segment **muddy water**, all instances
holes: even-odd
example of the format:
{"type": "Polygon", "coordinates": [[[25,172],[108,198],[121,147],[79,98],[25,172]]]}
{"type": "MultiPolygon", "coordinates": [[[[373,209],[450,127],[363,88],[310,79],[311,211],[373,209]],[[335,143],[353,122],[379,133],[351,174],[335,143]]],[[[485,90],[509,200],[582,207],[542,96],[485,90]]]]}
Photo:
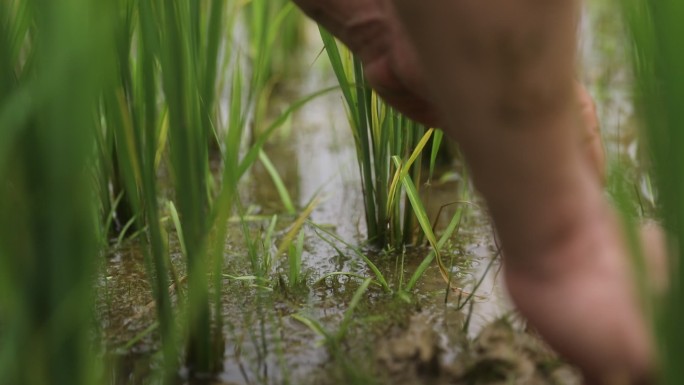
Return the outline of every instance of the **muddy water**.
{"type": "MultiPolygon", "coordinates": [[[[340,243],[333,247],[307,227],[303,263],[307,278],[307,287],[296,291],[280,290],[277,277],[267,291],[244,281],[224,280],[223,306],[226,341],[222,372],[209,382],[189,377],[186,371],[179,373],[179,383],[198,384],[499,384],[575,384],[580,382],[572,369],[559,363],[537,337],[525,331],[524,324],[512,311],[501,281],[501,262],[486,213],[475,197],[459,230],[444,251],[443,259],[452,267],[454,282],[468,292],[481,279],[474,301],[461,308],[458,294],[447,289],[435,265],[428,269],[409,302],[371,287],[356,310],[347,336],[334,348],[323,343],[325,339],[292,316],[296,314],[315,320],[332,333],[338,329],[352,295],[361,283],[358,279],[339,276],[316,282],[330,272],[349,272],[369,277],[373,275],[354,252],[340,243]]],[[[332,94],[316,99],[302,109],[265,150],[278,171],[298,208],[304,207],[316,195],[322,200],[312,213],[310,220],[334,232],[350,244],[361,246],[377,264],[395,289],[403,274],[409,276],[429,250],[423,247],[410,247],[399,264],[401,252],[384,253],[364,248],[365,224],[358,166],[341,96],[332,94]]],[[[99,310],[112,356],[119,358],[110,372],[113,384],[154,383],[149,375],[158,364],[158,337],[153,326],[155,317],[139,247],[133,241],[112,252],[101,276],[99,310]]],[[[614,34],[617,27],[604,21],[606,10],[594,8],[583,21],[582,51],[586,68],[582,74],[598,103],[610,160],[624,156],[636,163],[637,154],[628,89],[628,75],[618,63],[620,43],[608,43],[591,32],[614,34]]],[[[248,226],[255,235],[263,234],[272,214],[280,214],[275,241],[283,236],[294,217],[282,214],[283,206],[267,171],[257,163],[244,187],[242,204],[253,214],[248,226]]],[[[335,83],[323,56],[316,59],[321,45],[313,40],[301,59],[308,69],[298,80],[286,84],[275,110],[300,97],[335,83]]],[[[445,227],[456,209],[452,205],[439,212],[442,206],[456,201],[460,180],[457,176],[423,187],[422,193],[432,219],[440,213],[438,229],[445,227]]],[[[234,276],[251,275],[240,227],[234,224],[225,248],[225,273],[234,276]]],[[[175,266],[182,272],[182,255],[172,234],[169,245],[175,266]]],[[[444,167],[445,172],[459,171],[459,160],[444,167]]],[[[283,273],[282,267],[276,263],[274,277],[283,273]]]]}

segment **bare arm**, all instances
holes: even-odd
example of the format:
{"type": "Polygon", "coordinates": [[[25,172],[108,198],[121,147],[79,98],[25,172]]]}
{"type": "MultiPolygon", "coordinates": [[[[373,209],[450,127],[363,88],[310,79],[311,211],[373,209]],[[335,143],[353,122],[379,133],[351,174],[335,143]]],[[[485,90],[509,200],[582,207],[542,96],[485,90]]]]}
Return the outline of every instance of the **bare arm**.
{"type": "Polygon", "coordinates": [[[477,186],[487,200],[504,244],[507,280],[510,292],[521,311],[555,348],[581,367],[593,385],[613,376],[625,376],[632,380],[645,377],[650,367],[650,342],[636,302],[622,237],[612,211],[601,195],[600,181],[603,176],[603,156],[593,105],[585,90],[574,85],[576,2],[572,0],[308,0],[295,0],[302,8],[361,56],[370,82],[386,100],[410,116],[429,123],[438,116],[448,134],[459,141],[472,168],[477,186]],[[399,22],[390,2],[395,2],[404,22],[399,22]]]}
{"type": "Polygon", "coordinates": [[[650,366],[651,348],[644,320],[637,303],[624,240],[614,213],[602,196],[601,187],[578,146],[583,124],[574,92],[575,34],[577,2],[572,0],[489,0],[394,0],[425,69],[433,100],[443,112],[447,131],[459,141],[473,172],[476,185],[487,201],[504,247],[507,282],[512,296],[521,311],[555,348],[581,367],[592,383],[611,383],[618,378],[626,378],[636,382],[647,375],[650,366]]]}

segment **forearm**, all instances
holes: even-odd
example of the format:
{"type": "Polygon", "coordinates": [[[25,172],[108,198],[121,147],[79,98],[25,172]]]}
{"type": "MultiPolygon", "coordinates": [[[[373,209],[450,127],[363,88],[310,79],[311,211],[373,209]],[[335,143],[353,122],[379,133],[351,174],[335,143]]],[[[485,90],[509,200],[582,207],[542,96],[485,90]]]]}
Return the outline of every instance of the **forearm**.
{"type": "Polygon", "coordinates": [[[607,204],[595,216],[584,222],[578,230],[540,256],[539,262],[548,264],[552,269],[538,269],[544,274],[536,274],[527,269],[513,268],[509,265],[504,271],[509,292],[519,310],[552,347],[573,363],[581,368],[587,385],[637,384],[642,385],[653,384],[653,348],[648,326],[640,308],[627,248],[617,216],[607,204]]]}
{"type": "Polygon", "coordinates": [[[613,210],[603,197],[599,181],[579,143],[585,132],[574,84],[575,44],[577,4],[574,0],[484,0],[394,0],[424,67],[433,102],[439,106],[449,134],[459,142],[471,169],[476,186],[486,199],[503,245],[507,281],[511,295],[521,311],[554,347],[582,368],[594,385],[619,375],[634,380],[647,376],[651,362],[650,339],[635,296],[627,249],[613,210]]]}
{"type": "Polygon", "coordinates": [[[585,202],[578,202],[578,195],[594,200],[600,199],[599,186],[586,180],[586,165],[579,153],[580,123],[574,85],[576,3],[572,1],[433,1],[434,5],[414,0],[395,0],[427,74],[433,100],[441,109],[448,133],[459,142],[472,169],[476,185],[487,200],[509,258],[522,259],[536,250],[542,254],[545,244],[562,235],[579,220],[579,215],[590,214],[585,202]]]}
{"type": "Polygon", "coordinates": [[[384,11],[385,1],[381,0],[293,0],[307,15],[324,27],[360,56],[363,61],[372,60],[386,51],[390,45],[388,40],[391,35],[388,31],[391,26],[384,11]]]}

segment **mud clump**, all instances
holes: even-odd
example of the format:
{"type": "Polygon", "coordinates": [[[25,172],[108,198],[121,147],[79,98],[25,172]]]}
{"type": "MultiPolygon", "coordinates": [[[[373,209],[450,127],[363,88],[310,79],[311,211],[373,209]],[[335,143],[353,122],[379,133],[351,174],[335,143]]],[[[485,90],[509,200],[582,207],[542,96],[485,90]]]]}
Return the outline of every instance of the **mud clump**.
{"type": "MultiPolygon", "coordinates": [[[[387,371],[390,378],[421,378],[438,377],[440,372],[440,362],[441,350],[439,346],[439,335],[434,331],[431,321],[427,315],[420,313],[411,317],[407,328],[402,330],[398,327],[394,327],[387,338],[378,342],[376,352],[376,360],[381,368],[387,371]]],[[[394,383],[404,383],[400,381],[394,383]]]]}
{"type": "Polygon", "coordinates": [[[407,385],[418,384],[444,385],[448,384],[469,385],[581,385],[581,378],[573,368],[561,362],[555,353],[551,350],[535,335],[515,328],[505,319],[497,320],[483,329],[477,338],[471,341],[465,341],[459,350],[458,356],[450,362],[446,359],[446,349],[440,345],[440,336],[434,329],[430,317],[424,314],[419,314],[412,316],[407,326],[401,330],[397,327],[391,330],[384,340],[377,343],[376,361],[379,367],[386,371],[393,384],[407,385]]]}

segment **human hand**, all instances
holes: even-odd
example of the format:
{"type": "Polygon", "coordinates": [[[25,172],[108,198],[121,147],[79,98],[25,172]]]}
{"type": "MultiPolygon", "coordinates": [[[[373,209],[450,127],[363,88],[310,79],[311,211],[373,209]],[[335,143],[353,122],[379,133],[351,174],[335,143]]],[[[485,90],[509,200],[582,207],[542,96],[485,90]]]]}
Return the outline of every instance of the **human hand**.
{"type": "Polygon", "coordinates": [[[581,137],[580,147],[582,146],[587,161],[601,183],[605,183],[605,156],[598,118],[594,101],[588,91],[579,81],[576,85],[576,90],[584,133],[581,137]]]}
{"type": "Polygon", "coordinates": [[[363,61],[365,74],[369,83],[387,103],[410,118],[432,127],[439,127],[440,123],[434,106],[428,100],[425,84],[415,53],[406,37],[392,6],[385,0],[294,0],[308,15],[318,22],[350,48],[363,61]]]}

